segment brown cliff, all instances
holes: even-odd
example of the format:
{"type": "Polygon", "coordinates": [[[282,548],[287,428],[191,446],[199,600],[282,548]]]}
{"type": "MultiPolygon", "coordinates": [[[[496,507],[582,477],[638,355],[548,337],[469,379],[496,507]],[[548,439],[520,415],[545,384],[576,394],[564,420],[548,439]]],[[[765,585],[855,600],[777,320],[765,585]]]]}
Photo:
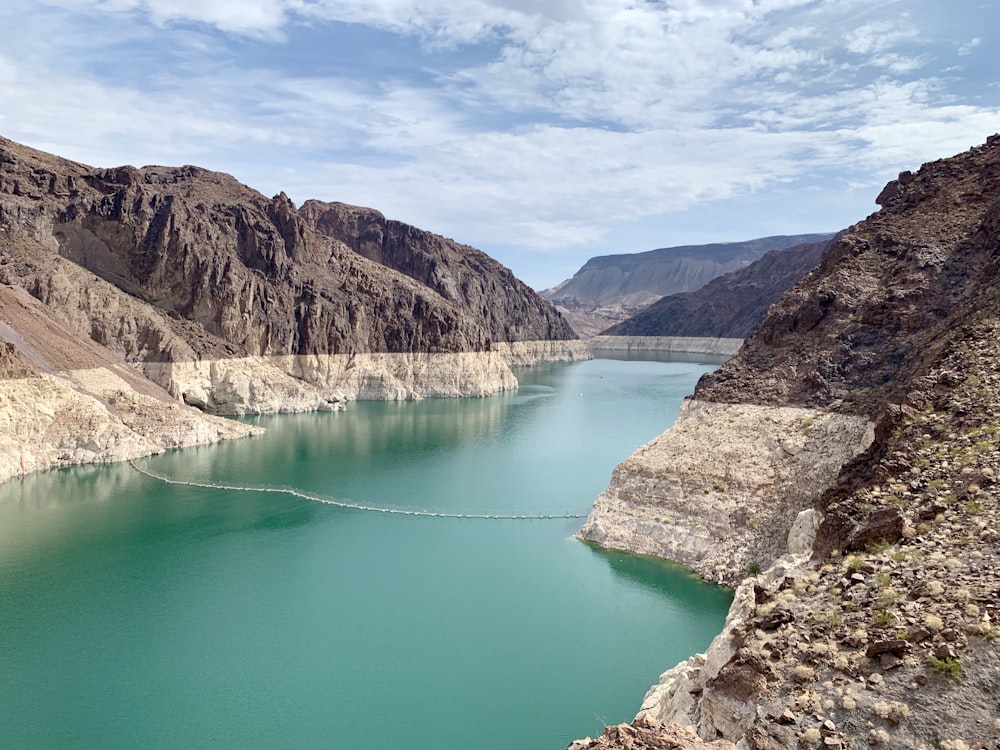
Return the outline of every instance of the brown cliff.
{"type": "MultiPolygon", "coordinates": [[[[640,717],[695,724],[704,738],[726,737],[742,748],[997,748],[1000,738],[997,566],[1000,562],[1000,183],[1000,135],[983,145],[902,174],[878,196],[882,210],[842,233],[814,269],[776,305],[736,357],[700,381],[688,413],[702,413],[721,434],[715,453],[701,443],[671,464],[685,476],[669,487],[647,471],[670,452],[653,442],[618,468],[622,473],[597,503],[588,525],[609,538],[652,532],[674,541],[680,532],[708,534],[698,569],[742,579],[724,631],[706,652],[666,672],[646,697],[640,717]],[[843,446],[840,467],[820,483],[808,478],[808,470],[780,468],[801,459],[818,434],[835,438],[821,423],[834,418],[869,422],[868,438],[843,446]],[[800,512],[780,559],[747,562],[738,552],[747,547],[768,551],[788,530],[785,520],[773,521],[771,509],[785,507],[797,492],[804,492],[785,513],[800,512]],[[733,476],[728,457],[749,439],[769,458],[752,461],[733,476]],[[665,502],[687,492],[688,502],[671,509],[665,502]],[[725,486],[726,471],[743,484],[725,486]],[[774,428],[785,414],[799,419],[774,428]],[[773,473],[788,483],[775,491],[773,473]]],[[[685,415],[659,442],[677,452],[697,422],[685,415]]]]}
{"type": "MultiPolygon", "coordinates": [[[[300,211],[282,194],[270,200],[226,175],[191,167],[123,167],[99,171],[0,139],[0,223],[9,235],[32,239],[164,312],[197,324],[230,347],[250,355],[374,352],[451,352],[488,350],[494,342],[576,338],[558,314],[499,264],[477,250],[381,217],[372,210],[309,201],[300,211]]],[[[42,290],[30,267],[7,271],[7,281],[42,290]]],[[[37,245],[27,255],[38,256],[37,245]]]]}
{"type": "MultiPolygon", "coordinates": [[[[36,391],[41,385],[25,382],[40,371],[50,392],[80,391],[64,403],[87,402],[58,420],[67,430],[56,442],[70,441],[75,418],[81,431],[104,408],[113,422],[117,417],[102,386],[91,394],[80,372],[107,371],[175,413],[178,401],[218,414],[334,409],[347,399],[485,395],[517,386],[510,365],[590,356],[560,315],[505,268],[478,250],[386,218],[371,209],[309,201],[299,210],[283,193],[269,199],[226,175],[190,166],[96,169],[0,138],[0,283],[38,301],[0,319],[0,367],[8,395],[15,380],[36,391]],[[42,371],[28,350],[42,351],[40,338],[28,347],[25,329],[46,330],[58,326],[42,371]],[[73,340],[105,351],[98,366],[73,340]]],[[[53,451],[41,418],[21,402],[4,418],[35,425],[28,457],[0,466],[0,477],[61,462],[121,458],[156,449],[156,442],[117,449],[111,440],[98,451],[53,451]]],[[[211,439],[212,429],[200,429],[169,444],[211,439]]]]}
{"type": "Polygon", "coordinates": [[[603,335],[622,336],[657,336],[730,338],[743,339],[755,330],[764,318],[770,306],[776,302],[819,262],[829,241],[796,245],[792,247],[770,251],[744,268],[732,271],[709,282],[698,290],[666,296],[622,322],[603,331],[603,335]]]}

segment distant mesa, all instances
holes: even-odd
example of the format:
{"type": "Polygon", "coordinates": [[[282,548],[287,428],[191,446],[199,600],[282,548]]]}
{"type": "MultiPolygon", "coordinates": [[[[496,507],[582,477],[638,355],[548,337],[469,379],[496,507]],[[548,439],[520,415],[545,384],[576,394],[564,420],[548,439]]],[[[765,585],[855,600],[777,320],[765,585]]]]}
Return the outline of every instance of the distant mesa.
{"type": "Polygon", "coordinates": [[[716,278],[697,290],[665,296],[626,320],[603,331],[604,335],[627,336],[669,336],[676,337],[745,338],[758,327],[771,306],[818,264],[830,240],[795,245],[788,248],[770,251],[749,265],[716,278]]]}
{"type": "Polygon", "coordinates": [[[829,233],[774,236],[739,242],[667,247],[639,253],[599,256],[591,259],[570,279],[540,293],[560,310],[580,336],[589,337],[623,321],[665,296],[694,291],[723,274],[744,268],[769,252],[803,244],[826,242],[835,235],[829,233]]]}

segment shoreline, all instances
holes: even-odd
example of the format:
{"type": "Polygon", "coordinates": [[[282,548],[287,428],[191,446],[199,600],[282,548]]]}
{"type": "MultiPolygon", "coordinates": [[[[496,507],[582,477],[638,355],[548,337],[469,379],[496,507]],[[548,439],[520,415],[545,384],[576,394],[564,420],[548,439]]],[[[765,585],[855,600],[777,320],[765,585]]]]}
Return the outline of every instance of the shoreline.
{"type": "Polygon", "coordinates": [[[680,353],[714,355],[727,357],[735,355],[743,344],[743,339],[730,338],[660,336],[615,336],[599,335],[585,340],[591,351],[608,351],[630,353],[680,353]]]}
{"type": "Polygon", "coordinates": [[[493,350],[484,352],[246,357],[192,362],[148,363],[137,367],[109,360],[96,367],[49,372],[27,370],[19,377],[0,380],[0,422],[8,427],[0,445],[0,482],[37,471],[78,464],[118,462],[160,453],[170,448],[186,447],[259,434],[262,430],[225,417],[242,415],[337,410],[351,400],[416,400],[427,397],[482,397],[519,387],[512,368],[553,361],[574,361],[592,358],[586,344],[578,340],[554,341],[498,342],[493,350]]]}

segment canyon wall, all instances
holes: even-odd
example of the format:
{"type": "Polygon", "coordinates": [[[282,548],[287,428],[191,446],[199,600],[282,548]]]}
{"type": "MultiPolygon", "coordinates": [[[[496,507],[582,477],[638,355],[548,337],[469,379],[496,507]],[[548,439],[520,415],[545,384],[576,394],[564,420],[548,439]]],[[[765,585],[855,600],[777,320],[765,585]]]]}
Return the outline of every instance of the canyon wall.
{"type": "Polygon", "coordinates": [[[674,427],[621,464],[580,534],[605,545],[680,559],[708,578],[737,586],[726,627],[707,651],[666,672],[644,701],[636,726],[672,722],[694,725],[704,740],[726,739],[742,750],[784,748],[990,748],[1000,746],[1000,649],[997,644],[1000,598],[995,571],[1000,561],[1000,336],[1000,135],[982,145],[902,174],[877,196],[882,210],[837,236],[818,265],[777,303],[735,356],[702,379],[674,427]]]}
{"type": "Polygon", "coordinates": [[[0,477],[62,463],[117,459],[220,438],[250,434],[254,431],[207,415],[338,409],[351,399],[410,399],[434,396],[485,396],[518,386],[511,368],[540,361],[581,359],[591,356],[559,314],[503,266],[476,249],[389,219],[373,209],[310,200],[298,209],[283,193],[269,199],[226,175],[190,166],[97,169],[0,138],[0,344],[3,350],[0,396],[4,399],[5,451],[0,477]]]}
{"type": "Polygon", "coordinates": [[[843,464],[869,447],[874,437],[874,425],[863,417],[802,408],[728,404],[693,399],[685,401],[676,422],[668,431],[636,451],[615,469],[609,487],[597,500],[578,536],[607,547],[667,558],[692,568],[706,579],[730,586],[737,586],[751,568],[764,569],[787,552],[786,539],[799,512],[816,506],[824,491],[834,483],[843,464]]]}

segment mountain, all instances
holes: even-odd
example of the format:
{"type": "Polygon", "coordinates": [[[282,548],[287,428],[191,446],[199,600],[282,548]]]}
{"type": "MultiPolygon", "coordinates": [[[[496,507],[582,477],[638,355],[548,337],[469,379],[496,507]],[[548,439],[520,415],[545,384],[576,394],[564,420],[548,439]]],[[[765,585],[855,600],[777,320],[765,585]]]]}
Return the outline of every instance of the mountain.
{"type": "Polygon", "coordinates": [[[822,242],[831,238],[831,234],[807,234],[801,235],[768,237],[742,242],[667,247],[639,253],[601,256],[590,259],[573,277],[552,288],[541,292],[541,296],[555,304],[567,317],[580,335],[589,336],[620,322],[664,296],[697,290],[716,277],[748,265],[769,251],[804,243],[822,242]]]}
{"type": "MultiPolygon", "coordinates": [[[[83,448],[66,435],[47,443],[45,412],[32,411],[27,394],[17,404],[34,437],[20,441],[36,447],[0,466],[0,477],[52,463],[123,457],[120,440],[137,408],[113,393],[143,393],[150,416],[163,406],[162,419],[187,424],[169,445],[208,440],[216,432],[240,432],[231,424],[197,418],[175,407],[188,403],[207,413],[230,414],[336,408],[346,399],[482,395],[517,386],[509,365],[544,359],[588,356],[564,318],[503,266],[476,249],[384,217],[376,210],[312,200],[297,208],[283,193],[269,199],[226,175],[191,166],[96,169],[0,138],[0,283],[7,286],[7,316],[0,321],[7,394],[14,392],[17,373],[47,380],[47,390],[77,401],[75,421],[111,414],[107,437],[83,448]],[[103,386],[81,372],[111,372],[103,386]]],[[[142,427],[146,448],[156,430],[142,427]]]]}
{"type": "Polygon", "coordinates": [[[994,134],[983,145],[899,175],[877,197],[881,210],[837,236],[816,266],[775,305],[736,356],[702,379],[673,427],[620,464],[579,535],[605,546],[668,557],[737,589],[725,628],[706,651],[665,672],[644,699],[639,718],[696,727],[703,739],[725,738],[747,748],[854,747],[999,747],[996,695],[1000,694],[1000,585],[996,573],[1000,556],[1000,136],[994,134]]]}
{"type": "Polygon", "coordinates": [[[626,320],[602,332],[606,335],[631,336],[679,336],[725,338],[745,338],[761,323],[769,307],[818,263],[829,241],[795,245],[789,248],[769,251],[749,265],[714,279],[696,291],[667,295],[626,320]]]}

